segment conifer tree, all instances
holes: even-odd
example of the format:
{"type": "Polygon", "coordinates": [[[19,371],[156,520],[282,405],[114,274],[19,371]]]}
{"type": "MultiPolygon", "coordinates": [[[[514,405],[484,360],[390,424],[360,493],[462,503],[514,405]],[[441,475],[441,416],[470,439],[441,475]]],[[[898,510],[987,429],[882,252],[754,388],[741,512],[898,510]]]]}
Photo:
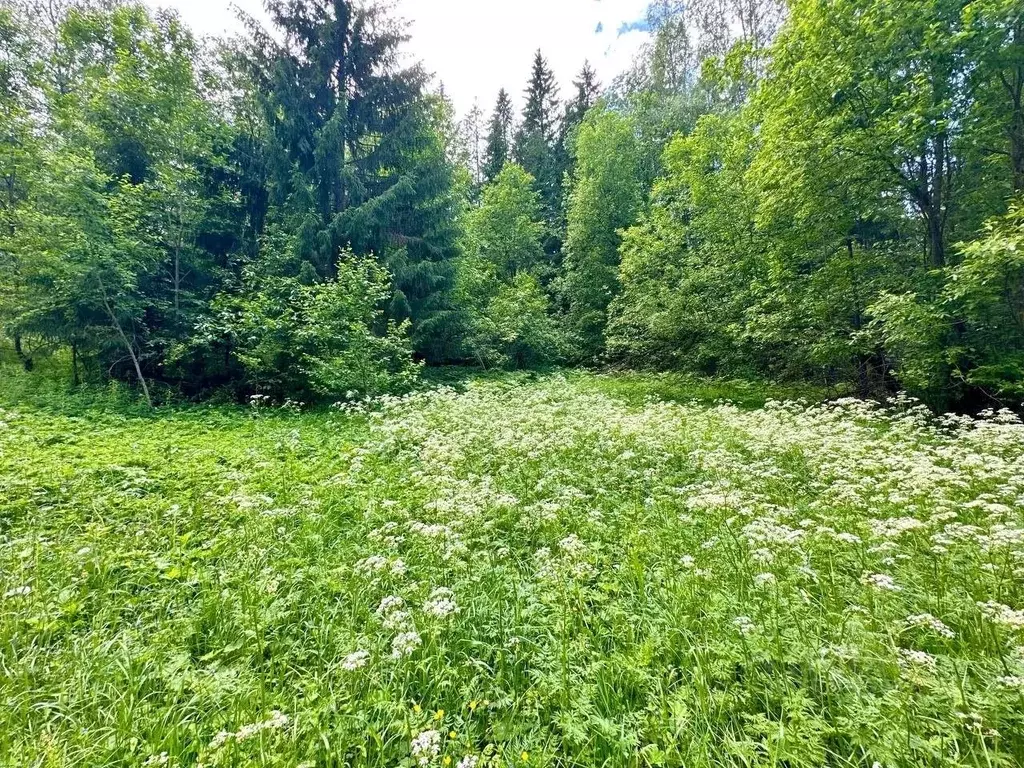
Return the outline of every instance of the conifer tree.
{"type": "Polygon", "coordinates": [[[489,123],[483,167],[484,180],[489,183],[494,180],[501,171],[510,157],[513,133],[513,107],[508,93],[502,88],[499,92],[496,104],[489,123]]]}
{"type": "Polygon", "coordinates": [[[556,234],[561,211],[561,174],[557,154],[557,145],[560,128],[559,117],[558,87],[553,74],[539,49],[535,54],[531,76],[525,93],[526,101],[520,127],[516,134],[513,154],[517,163],[523,167],[535,180],[536,188],[540,194],[544,218],[549,225],[549,237],[544,249],[550,254],[557,253],[561,244],[556,234]]]}
{"type": "Polygon", "coordinates": [[[455,238],[452,224],[452,168],[432,123],[432,107],[422,94],[426,77],[419,66],[402,69],[396,63],[400,47],[408,39],[402,26],[387,16],[385,6],[340,0],[269,0],[267,10],[282,43],[254,24],[251,63],[268,128],[271,201],[280,227],[295,234],[290,262],[283,267],[294,274],[308,261],[322,278],[332,278],[339,253],[350,246],[357,254],[374,255],[394,272],[395,295],[390,312],[392,319],[412,318],[421,352],[430,343],[417,333],[439,308],[450,285],[455,238]]]}

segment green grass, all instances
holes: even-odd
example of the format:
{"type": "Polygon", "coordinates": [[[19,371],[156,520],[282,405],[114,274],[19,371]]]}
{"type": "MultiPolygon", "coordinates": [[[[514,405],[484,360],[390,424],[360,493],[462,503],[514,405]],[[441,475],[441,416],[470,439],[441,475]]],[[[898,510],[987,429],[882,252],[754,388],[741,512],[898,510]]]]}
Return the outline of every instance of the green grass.
{"type": "Polygon", "coordinates": [[[0,766],[469,766],[728,766],[1018,766],[1024,754],[1024,427],[1008,418],[933,421],[919,409],[877,410],[863,403],[782,406],[751,386],[634,375],[446,376],[453,386],[340,412],[186,406],[147,413],[119,394],[76,392],[3,371],[0,409],[0,766]],[[731,391],[743,407],[713,402],[731,391]]]}

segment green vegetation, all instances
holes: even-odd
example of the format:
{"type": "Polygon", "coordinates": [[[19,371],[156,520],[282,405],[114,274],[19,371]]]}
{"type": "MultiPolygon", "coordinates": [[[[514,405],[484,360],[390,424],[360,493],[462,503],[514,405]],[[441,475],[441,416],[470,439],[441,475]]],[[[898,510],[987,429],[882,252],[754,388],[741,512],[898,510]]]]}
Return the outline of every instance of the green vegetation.
{"type": "Polygon", "coordinates": [[[267,0],[268,30],[246,17],[233,39],[197,42],[175,15],[122,0],[13,0],[0,12],[0,326],[28,369],[53,354],[71,354],[73,381],[129,381],[147,401],[218,396],[244,403],[250,395],[318,402],[409,390],[421,363],[510,369],[564,364],[638,369],[815,386],[880,398],[904,389],[937,411],[1020,405],[1024,396],[1024,198],[1024,11],[1017,0],[655,0],[640,25],[651,32],[632,66],[604,86],[585,62],[565,98],[542,50],[535,53],[520,101],[501,88],[490,116],[476,106],[462,119],[419,64],[401,65],[407,32],[386,4],[371,0],[267,0]]]}
{"type": "Polygon", "coordinates": [[[403,65],[406,30],[378,0],[266,0],[269,30],[247,17],[232,40],[197,41],[174,14],[126,0],[11,0],[0,7],[0,767],[326,768],[330,766],[721,768],[1018,768],[1024,759],[1024,426],[1011,409],[1024,405],[1024,5],[1015,0],[659,0],[646,9],[650,37],[631,68],[603,87],[585,63],[564,102],[544,53],[536,52],[520,112],[503,88],[489,117],[476,107],[462,119],[419,64],[403,65]]]}
{"type": "Polygon", "coordinates": [[[117,402],[63,405],[39,392],[28,406],[22,373],[0,394],[0,557],[1,765],[55,766],[606,765],[655,766],[1013,766],[1024,757],[1024,535],[1019,514],[1024,485],[1024,427],[1008,413],[934,421],[921,407],[882,410],[853,399],[820,406],[773,402],[751,409],[689,400],[679,378],[507,375],[310,414],[291,407],[199,407],[127,412],[117,402]],[[674,403],[651,397],[667,386],[680,398],[674,403]]]}

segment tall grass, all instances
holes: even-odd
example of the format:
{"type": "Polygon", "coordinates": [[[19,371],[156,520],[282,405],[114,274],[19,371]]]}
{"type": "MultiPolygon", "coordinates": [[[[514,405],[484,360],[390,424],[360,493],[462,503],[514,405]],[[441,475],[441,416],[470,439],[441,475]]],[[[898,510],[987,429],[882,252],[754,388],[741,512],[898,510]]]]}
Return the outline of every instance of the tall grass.
{"type": "Polygon", "coordinates": [[[112,407],[6,403],[0,418],[0,763],[12,766],[606,766],[1015,766],[1024,754],[1024,428],[1009,414],[937,420],[904,402],[886,410],[850,400],[816,406],[768,401],[761,407],[650,397],[658,382],[550,376],[475,381],[313,415],[278,409],[184,408],[150,417],[112,407]]]}

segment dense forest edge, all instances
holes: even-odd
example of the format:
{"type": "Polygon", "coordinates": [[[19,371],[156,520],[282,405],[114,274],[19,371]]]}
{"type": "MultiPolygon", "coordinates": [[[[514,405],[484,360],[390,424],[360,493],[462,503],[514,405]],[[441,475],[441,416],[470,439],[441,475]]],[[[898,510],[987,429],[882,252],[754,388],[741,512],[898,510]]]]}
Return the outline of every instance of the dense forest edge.
{"type": "Polygon", "coordinates": [[[180,400],[330,402],[409,390],[428,368],[531,369],[567,365],[773,381],[871,397],[904,390],[936,409],[978,410],[1024,403],[1024,9],[1018,0],[692,0],[656,0],[647,9],[651,37],[629,70],[603,85],[585,63],[566,97],[540,50],[528,74],[521,112],[503,88],[488,115],[478,106],[462,117],[423,64],[408,63],[406,26],[386,4],[340,0],[268,0],[269,28],[246,16],[242,34],[229,39],[197,39],[173,12],[130,3],[87,0],[20,0],[0,6],[0,337],[5,357],[29,375],[60,369],[71,384],[125,382],[148,404],[180,400]]]}

